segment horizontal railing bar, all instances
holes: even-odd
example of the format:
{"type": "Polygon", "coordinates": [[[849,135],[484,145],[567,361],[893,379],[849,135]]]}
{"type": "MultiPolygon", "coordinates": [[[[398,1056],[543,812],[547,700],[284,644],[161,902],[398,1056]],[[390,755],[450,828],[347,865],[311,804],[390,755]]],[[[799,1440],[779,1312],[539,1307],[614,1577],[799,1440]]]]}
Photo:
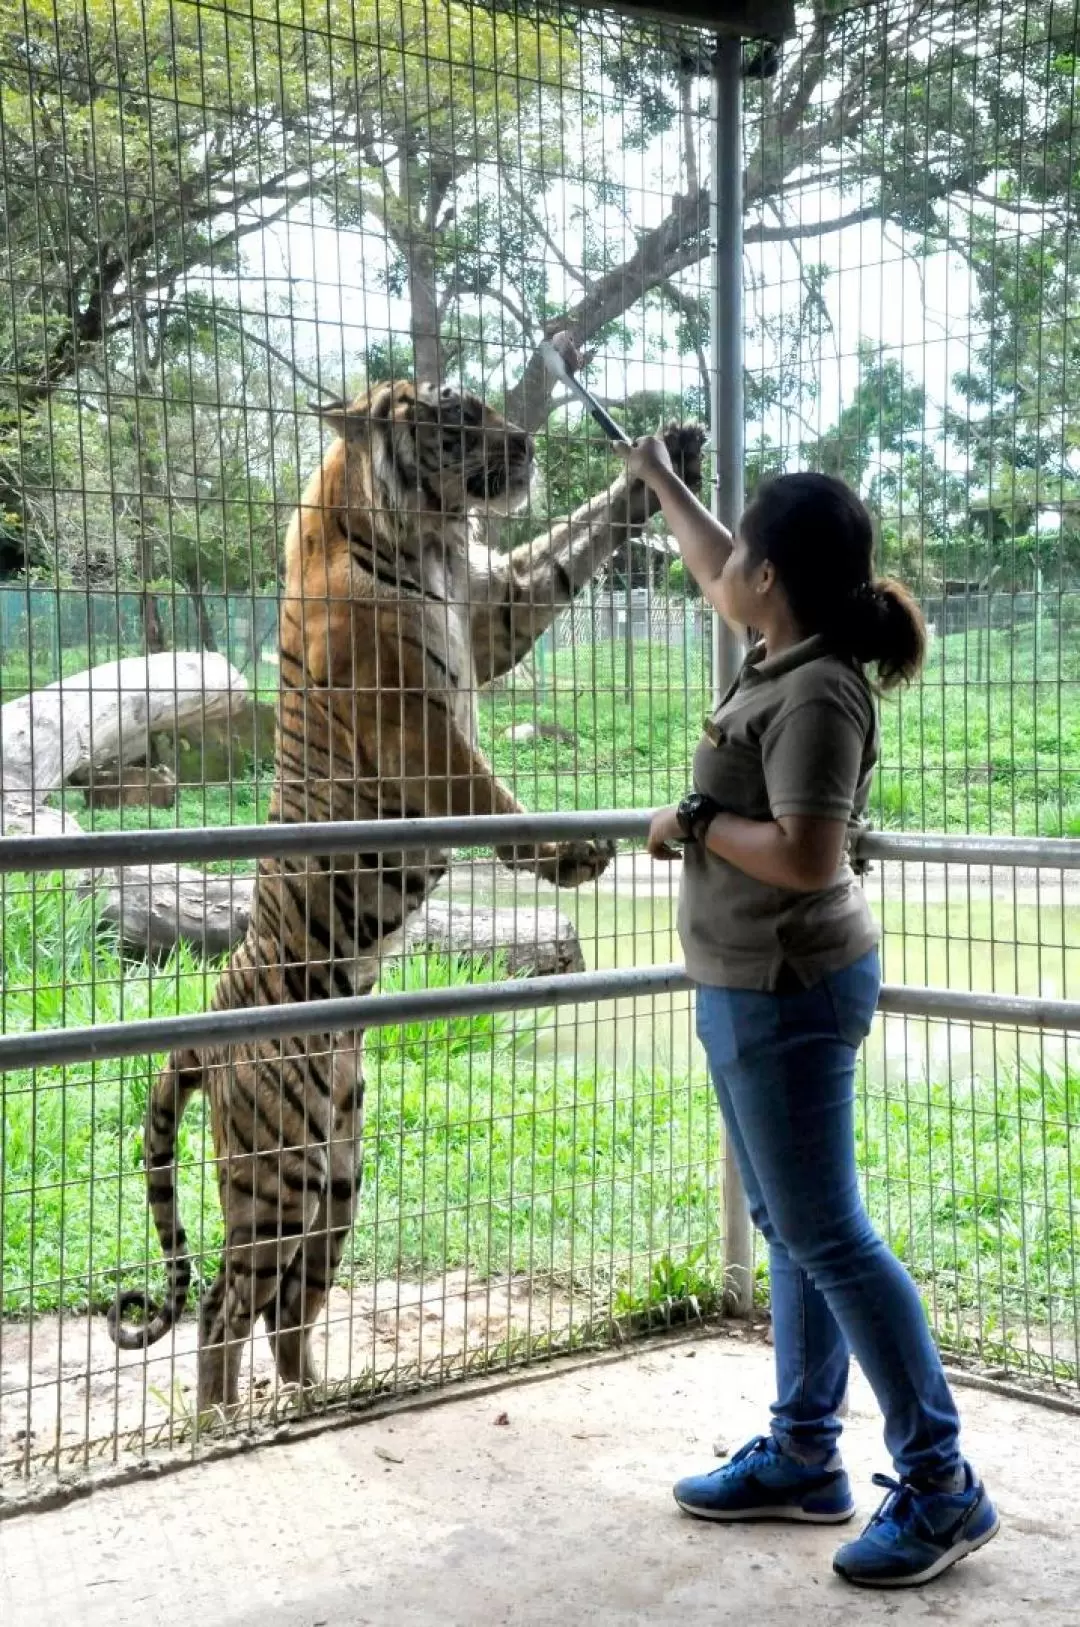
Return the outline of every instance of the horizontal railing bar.
{"type": "MultiPolygon", "coordinates": [[[[383,994],[99,1025],[82,1028],[0,1036],[0,1073],[22,1068],[62,1065],[213,1043],[220,1045],[315,1033],[328,1035],[349,1030],[622,998],[645,997],[688,990],[693,986],[683,966],[675,964],[507,980],[494,983],[383,994]]],[[[884,1014],[1080,1033],[1080,1002],[912,986],[885,985],[881,991],[879,1008],[884,1014]]]]}
{"type": "Polygon", "coordinates": [[[330,1034],[356,1029],[578,1003],[641,994],[650,996],[692,986],[682,965],[673,965],[553,975],[460,986],[351,997],[106,1024],[78,1029],[0,1036],[0,1072],[20,1068],[138,1054],[212,1042],[223,1044],[310,1034],[330,1034]]]}
{"type": "Polygon", "coordinates": [[[1019,1028],[1065,1032],[1080,1032],[1080,1001],[957,990],[907,984],[882,986],[878,1009],[888,1015],[955,1021],[1008,1028],[1019,1028]]]}
{"type": "Polygon", "coordinates": [[[1080,869],[1080,840],[1070,838],[993,836],[949,836],[923,832],[906,834],[871,831],[860,836],[857,847],[859,858],[919,863],[1066,870],[1080,869]]]}
{"type": "Polygon", "coordinates": [[[641,839],[648,832],[650,811],[606,810],[597,812],[465,816],[300,823],[74,833],[44,836],[26,835],[0,837],[0,873],[104,867],[117,865],[290,856],[368,853],[536,843],[603,836],[615,839],[641,839]]]}
{"type": "MultiPolygon", "coordinates": [[[[0,873],[23,872],[201,860],[250,859],[264,855],[293,856],[474,847],[598,837],[627,840],[643,840],[651,820],[651,810],[602,810],[565,812],[281,824],[118,831],[0,837],[0,873]]],[[[888,833],[871,830],[858,839],[858,856],[876,860],[1063,870],[1080,869],[1080,839],[888,833]]]]}

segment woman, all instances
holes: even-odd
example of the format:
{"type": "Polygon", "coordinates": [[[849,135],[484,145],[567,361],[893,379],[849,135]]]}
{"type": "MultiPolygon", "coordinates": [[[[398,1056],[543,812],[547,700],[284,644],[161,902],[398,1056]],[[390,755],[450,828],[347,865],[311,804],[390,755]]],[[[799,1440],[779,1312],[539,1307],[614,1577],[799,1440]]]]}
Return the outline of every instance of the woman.
{"type": "Polygon", "coordinates": [[[772,1518],[832,1524],[850,1520],[855,1508],[837,1449],[850,1350],[876,1393],[898,1479],[874,1478],[888,1493],[862,1535],[838,1550],[833,1568],[850,1582],[883,1587],[913,1586],[935,1577],[997,1533],[998,1517],[980,1481],[960,1453],[958,1415],[914,1284],[871,1227],[860,1196],[854,1154],[854,1078],[858,1048],[869,1032],[881,984],[876,929],[848,858],[850,836],[864,810],[879,743],[874,697],[863,668],[871,665],[884,689],[915,676],[924,656],[924,627],[918,610],[900,585],[873,577],[871,517],[843,483],[818,473],[782,476],[762,486],[732,538],[675,476],[663,442],[650,436],[625,452],[630,470],[654,489],[689,570],[709,602],[734,629],[758,633],[739,675],[713,714],[694,757],[694,792],[653,818],[647,846],[655,859],[683,858],[679,926],[687,967],[697,987],[697,1026],[755,1223],[768,1240],[777,1385],[770,1433],[750,1442],[720,1469],[678,1482],[675,1499],[691,1515],[722,1521],[772,1518]]]}

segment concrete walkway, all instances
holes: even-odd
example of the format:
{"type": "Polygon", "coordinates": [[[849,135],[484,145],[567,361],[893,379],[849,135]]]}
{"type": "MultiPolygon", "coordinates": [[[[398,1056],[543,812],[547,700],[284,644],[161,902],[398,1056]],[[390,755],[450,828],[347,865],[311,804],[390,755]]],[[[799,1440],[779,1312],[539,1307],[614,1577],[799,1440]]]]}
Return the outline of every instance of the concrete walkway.
{"type": "MultiPolygon", "coordinates": [[[[723,1528],[691,1522],[675,1511],[668,1485],[678,1472],[709,1464],[716,1436],[734,1449],[763,1423],[770,1387],[770,1351],[721,1338],[651,1349],[615,1363],[557,1370],[552,1378],[368,1423],[100,1493],[64,1509],[0,1523],[0,1621],[7,1627],[100,1627],[127,1620],[148,1627],[513,1627],[592,1623],[745,1623],[757,1627],[861,1627],[948,1622],[954,1627],[1073,1627],[1080,1618],[1080,1419],[963,1390],[967,1448],[990,1480],[1004,1523],[999,1539],[927,1591],[887,1596],[855,1592],[833,1578],[829,1566],[836,1530],[769,1526],[723,1528]]],[[[876,1505],[868,1475],[883,1464],[877,1420],[864,1384],[853,1385],[846,1451],[863,1516],[876,1505]]]]}

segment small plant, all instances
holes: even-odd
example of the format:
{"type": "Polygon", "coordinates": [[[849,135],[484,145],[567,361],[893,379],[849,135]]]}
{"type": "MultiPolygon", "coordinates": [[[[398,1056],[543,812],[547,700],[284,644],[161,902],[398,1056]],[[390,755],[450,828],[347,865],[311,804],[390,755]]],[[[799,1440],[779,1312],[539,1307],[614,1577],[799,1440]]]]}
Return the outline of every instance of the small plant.
{"type": "Polygon", "coordinates": [[[703,1318],[719,1310],[723,1294],[713,1279],[701,1266],[708,1256],[706,1244],[697,1244],[683,1259],[675,1260],[667,1253],[654,1262],[643,1290],[637,1291],[632,1285],[615,1293],[614,1308],[616,1318],[634,1320],[640,1318],[670,1322],[689,1319],[687,1311],[693,1319],[703,1318]]]}
{"type": "MultiPolygon", "coordinates": [[[[365,1042],[366,1053],[373,1063],[422,1063],[431,1056],[458,1058],[480,1050],[494,1049],[497,1054],[511,1049],[514,1042],[514,1013],[479,1013],[392,1025],[370,1030],[365,1042]]],[[[452,989],[503,980],[507,975],[506,956],[455,955],[412,955],[389,969],[379,983],[378,992],[385,994],[435,989],[452,989]]]]}

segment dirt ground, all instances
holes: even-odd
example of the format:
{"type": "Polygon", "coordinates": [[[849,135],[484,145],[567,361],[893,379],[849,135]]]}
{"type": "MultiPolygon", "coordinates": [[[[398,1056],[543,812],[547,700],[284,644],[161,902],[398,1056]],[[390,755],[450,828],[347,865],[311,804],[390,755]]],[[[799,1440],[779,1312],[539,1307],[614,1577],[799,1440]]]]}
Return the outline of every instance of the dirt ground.
{"type": "MultiPolygon", "coordinates": [[[[986,1476],[1003,1517],[1000,1537],[926,1591],[900,1595],[861,1594],[832,1577],[836,1528],[709,1526],[678,1515],[668,1489],[678,1473],[709,1464],[716,1434],[732,1449],[763,1424],[770,1388],[770,1351],[720,1338],[659,1346],[613,1362],[554,1364],[549,1377],[360,1423],[311,1438],[97,1493],[64,1508],[0,1523],[0,1620],[8,1627],[105,1627],[126,1619],[153,1627],[550,1627],[558,1623],[752,1622],[755,1627],[891,1627],[946,1622],[955,1627],[1074,1627],[1080,1595],[1080,1420],[993,1395],[962,1390],[967,1450],[986,1476]]],[[[855,1382],[844,1447],[862,1518],[876,1505],[870,1472],[884,1467],[879,1423],[862,1380],[855,1382]]]]}
{"type": "MultiPolygon", "coordinates": [[[[97,1443],[90,1460],[109,1462],[115,1437],[122,1455],[141,1457],[172,1418],[183,1420],[194,1393],[196,1332],[195,1317],[187,1316],[172,1335],[145,1353],[120,1351],[111,1343],[103,1316],[41,1316],[30,1323],[0,1322],[0,1481],[56,1472],[42,1461],[58,1452],[61,1466],[80,1467],[83,1442],[97,1443]]],[[[545,1293],[526,1277],[478,1282],[460,1270],[419,1282],[394,1279],[352,1289],[336,1288],[313,1336],[317,1357],[329,1380],[357,1382],[367,1375],[384,1375],[403,1384],[413,1372],[452,1377],[513,1338],[534,1340],[570,1324],[569,1300],[554,1290],[545,1293]]],[[[250,1345],[241,1391],[260,1406],[273,1400],[273,1365],[262,1325],[250,1345]]],[[[579,1293],[574,1299],[574,1317],[582,1318],[584,1300],[579,1293]]]]}

